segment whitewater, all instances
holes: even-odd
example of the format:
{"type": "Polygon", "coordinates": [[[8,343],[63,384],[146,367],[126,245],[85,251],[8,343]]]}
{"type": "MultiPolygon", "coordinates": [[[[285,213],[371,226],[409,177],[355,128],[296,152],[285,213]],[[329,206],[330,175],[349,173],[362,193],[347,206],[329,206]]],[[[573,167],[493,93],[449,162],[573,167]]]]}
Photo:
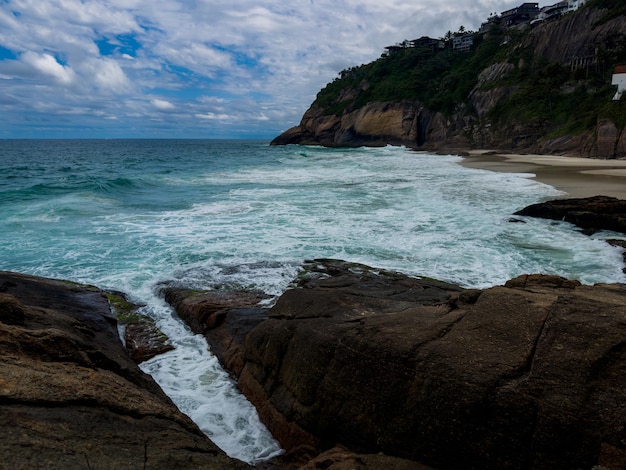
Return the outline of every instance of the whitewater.
{"type": "Polygon", "coordinates": [[[260,288],[275,298],[287,289],[305,258],[336,258],[478,288],[494,286],[523,273],[551,273],[591,284],[599,282],[625,282],[621,250],[606,243],[605,238],[623,238],[609,232],[587,237],[567,223],[517,217],[514,223],[512,213],[530,204],[565,195],[554,188],[534,181],[530,175],[497,173],[459,166],[460,157],[415,152],[401,147],[338,149],[297,146],[273,147],[262,141],[157,140],[0,140],[0,269],[70,280],[126,292],[171,340],[176,349],[140,365],[145,372],[150,373],[183,412],[231,456],[253,463],[280,453],[280,447],[260,422],[254,408],[241,396],[231,378],[222,370],[202,336],[192,334],[155,292],[163,281],[200,289],[233,288],[260,288]]]}

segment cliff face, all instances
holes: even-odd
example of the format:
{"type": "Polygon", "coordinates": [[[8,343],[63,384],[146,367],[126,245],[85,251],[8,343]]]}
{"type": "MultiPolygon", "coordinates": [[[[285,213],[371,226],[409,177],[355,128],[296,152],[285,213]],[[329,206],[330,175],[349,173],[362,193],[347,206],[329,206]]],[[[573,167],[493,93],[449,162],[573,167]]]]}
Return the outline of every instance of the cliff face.
{"type": "Polygon", "coordinates": [[[432,149],[488,148],[506,151],[520,151],[606,158],[626,157],[626,136],[623,104],[611,101],[611,81],[613,67],[626,56],[626,19],[623,15],[607,19],[607,9],[583,8],[554,22],[521,31],[500,31],[496,39],[489,33],[481,38],[482,44],[466,59],[466,64],[454,70],[460,56],[450,58],[448,69],[436,68],[441,56],[434,56],[420,62],[415,60],[399,75],[393,71],[397,64],[385,63],[398,58],[385,58],[361,67],[328,85],[305,113],[300,123],[277,137],[271,144],[308,144],[330,146],[364,146],[405,145],[413,148],[432,149]],[[395,93],[398,99],[388,100],[373,99],[376,81],[402,82],[406,79],[417,92],[395,93]],[[430,90],[436,88],[440,96],[455,97],[451,106],[443,107],[440,99],[432,99],[430,90]],[[427,81],[414,79],[423,70],[435,70],[427,81]]]}
{"type": "Polygon", "coordinates": [[[273,144],[287,144],[291,143],[332,146],[383,146],[387,144],[398,145],[405,145],[413,147],[421,145],[426,141],[424,125],[429,119],[429,112],[418,102],[404,102],[370,103],[354,111],[345,113],[341,116],[333,115],[325,115],[324,109],[314,105],[305,113],[299,126],[290,129],[274,140],[273,144]]]}
{"type": "Polygon", "coordinates": [[[575,14],[567,15],[557,22],[541,25],[533,29],[523,43],[524,47],[531,47],[537,55],[551,62],[555,62],[569,66],[574,59],[583,62],[585,59],[590,60],[602,51],[613,47],[622,40],[626,27],[626,18],[622,16],[606,19],[607,10],[603,9],[583,8],[575,14]]]}

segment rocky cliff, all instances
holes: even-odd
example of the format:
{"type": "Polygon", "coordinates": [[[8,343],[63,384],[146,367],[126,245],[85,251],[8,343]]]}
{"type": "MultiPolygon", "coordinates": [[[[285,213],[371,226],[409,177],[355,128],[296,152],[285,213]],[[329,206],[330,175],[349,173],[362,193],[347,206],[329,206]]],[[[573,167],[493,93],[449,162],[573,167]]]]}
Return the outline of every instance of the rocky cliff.
{"type": "Polygon", "coordinates": [[[164,291],[182,317],[208,338],[214,352],[238,379],[239,387],[257,407],[263,420],[290,453],[304,448],[322,451],[333,447],[306,468],[327,468],[336,460],[362,463],[358,466],[330,468],[423,468],[506,469],[590,469],[596,465],[613,470],[626,467],[626,289],[621,285],[586,286],[556,276],[526,275],[487,290],[468,290],[432,279],[421,279],[334,260],[309,261],[296,287],[284,293],[270,310],[246,303],[256,296],[246,293],[236,302],[237,293],[182,291],[173,287],[164,291]]]}
{"type": "Polygon", "coordinates": [[[410,102],[406,101],[398,103],[390,102],[384,103],[374,102],[353,111],[344,113],[340,116],[325,114],[324,109],[314,105],[305,113],[299,126],[290,129],[273,140],[274,145],[294,143],[308,145],[343,146],[366,146],[403,145],[411,147],[420,146],[426,142],[424,120],[428,121],[430,116],[424,116],[429,112],[418,102],[410,102]]]}
{"type": "Polygon", "coordinates": [[[181,413],[153,380],[141,371],[131,359],[119,339],[116,319],[112,314],[105,294],[97,289],[64,282],[4,272],[0,272],[0,426],[0,469],[168,469],[179,468],[244,469],[250,466],[227,456],[205,436],[189,418],[181,413]]]}
{"type": "Polygon", "coordinates": [[[614,66],[626,60],[626,16],[607,17],[609,9],[585,7],[556,21],[532,28],[494,31],[478,36],[476,50],[460,59],[452,51],[429,55],[422,51],[404,51],[404,55],[384,58],[349,71],[322,90],[299,124],[274,139],[273,144],[308,144],[330,146],[379,146],[389,144],[425,149],[489,148],[504,151],[519,151],[605,158],[626,157],[626,104],[610,101],[615,89],[610,86],[614,66]],[[393,82],[399,83],[394,91],[393,82]]]}

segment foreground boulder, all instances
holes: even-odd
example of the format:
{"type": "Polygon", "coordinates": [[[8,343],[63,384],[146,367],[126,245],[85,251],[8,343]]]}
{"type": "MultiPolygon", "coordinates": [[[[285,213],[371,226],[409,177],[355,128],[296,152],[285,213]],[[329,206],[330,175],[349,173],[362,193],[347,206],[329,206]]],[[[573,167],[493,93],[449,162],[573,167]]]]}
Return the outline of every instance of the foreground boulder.
{"type": "MultiPolygon", "coordinates": [[[[434,280],[415,278],[333,260],[318,260],[308,264],[297,288],[287,291],[256,325],[249,325],[243,342],[239,328],[230,343],[223,339],[217,346],[239,347],[244,361],[233,371],[242,390],[256,406],[265,423],[288,451],[304,445],[326,450],[338,445],[364,455],[382,453],[440,468],[491,469],[589,469],[597,464],[615,470],[626,466],[626,288],[621,285],[588,286],[554,276],[526,275],[486,290],[467,290],[434,280]]],[[[226,308],[220,313],[223,320],[210,326],[224,339],[242,308],[226,308]]]]}
{"type": "Polygon", "coordinates": [[[548,201],[530,205],[514,214],[569,222],[585,230],[585,233],[592,234],[600,230],[605,230],[626,233],[626,200],[605,196],[595,196],[586,198],[573,198],[548,201]]]}
{"type": "Polygon", "coordinates": [[[229,458],[206,437],[191,420],[180,412],[152,379],[141,371],[129,357],[119,340],[115,317],[111,315],[109,304],[104,294],[99,289],[0,271],[0,427],[3,433],[0,442],[1,467],[15,469],[49,468],[70,469],[138,469],[206,468],[217,469],[249,468],[246,464],[229,458]]]}

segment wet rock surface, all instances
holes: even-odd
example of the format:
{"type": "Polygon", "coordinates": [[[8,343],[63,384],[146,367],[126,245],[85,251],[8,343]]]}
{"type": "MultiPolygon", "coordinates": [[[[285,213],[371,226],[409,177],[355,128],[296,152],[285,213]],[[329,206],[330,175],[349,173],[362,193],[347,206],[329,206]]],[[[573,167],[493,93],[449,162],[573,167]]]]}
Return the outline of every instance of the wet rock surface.
{"type": "Polygon", "coordinates": [[[132,360],[138,364],[159,355],[174,349],[168,337],[155,325],[154,321],[139,311],[144,306],[131,303],[123,292],[116,292],[108,291],[106,295],[110,305],[117,318],[118,323],[121,327],[125,347],[132,360]]]}
{"type": "Polygon", "coordinates": [[[70,469],[101,468],[132,469],[139,468],[159,469],[184,468],[249,468],[246,464],[229,458],[206,437],[189,418],[182,414],[149,376],[143,373],[130,358],[119,339],[116,322],[104,293],[97,289],[59,281],[0,271],[0,425],[2,432],[0,443],[1,467],[15,469],[49,468],[70,469]]]}
{"type": "Polygon", "coordinates": [[[605,230],[626,233],[626,200],[605,196],[595,196],[586,198],[576,198],[553,200],[531,205],[515,213],[517,215],[535,217],[569,222],[585,230],[585,233],[591,234],[601,230],[605,230]]]}
{"type": "MultiPolygon", "coordinates": [[[[336,260],[317,260],[308,263],[296,287],[284,293],[269,311],[232,335],[242,360],[232,371],[238,378],[239,387],[257,407],[262,419],[288,451],[305,445],[323,452],[339,445],[356,456],[382,454],[436,468],[551,469],[590,468],[595,465],[622,469],[626,462],[626,288],[621,285],[584,286],[576,281],[545,275],[526,275],[487,290],[468,290],[435,280],[415,278],[336,260]]],[[[234,319],[213,327],[226,339],[230,325],[240,324],[234,319]]],[[[240,306],[223,312],[226,318],[246,315],[240,306]]]]}

